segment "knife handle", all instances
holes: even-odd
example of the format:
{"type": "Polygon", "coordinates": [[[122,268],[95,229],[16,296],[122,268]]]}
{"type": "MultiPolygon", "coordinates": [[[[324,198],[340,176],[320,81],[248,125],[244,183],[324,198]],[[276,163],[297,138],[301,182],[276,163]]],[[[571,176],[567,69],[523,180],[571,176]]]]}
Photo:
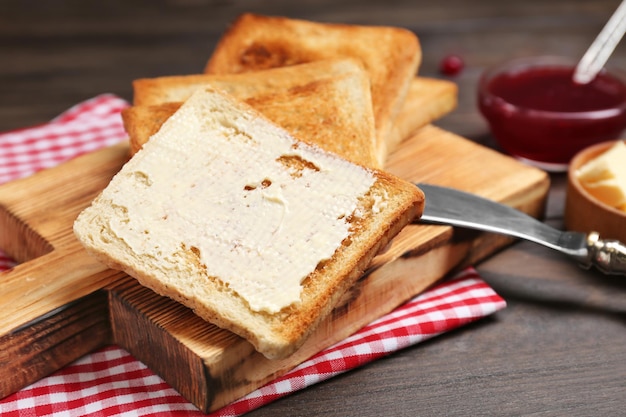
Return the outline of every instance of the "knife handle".
{"type": "Polygon", "coordinates": [[[587,244],[589,251],[589,264],[584,266],[588,268],[593,265],[605,274],[626,274],[626,245],[616,240],[602,240],[597,232],[590,232],[587,238],[587,244]]]}

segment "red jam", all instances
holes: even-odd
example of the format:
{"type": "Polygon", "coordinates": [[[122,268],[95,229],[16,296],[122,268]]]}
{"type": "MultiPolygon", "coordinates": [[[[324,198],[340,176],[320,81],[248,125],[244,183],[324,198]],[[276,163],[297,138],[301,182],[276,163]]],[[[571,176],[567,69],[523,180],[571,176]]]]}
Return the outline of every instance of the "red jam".
{"type": "Polygon", "coordinates": [[[480,110],[489,122],[493,135],[504,150],[511,154],[544,167],[566,167],[571,158],[580,150],[592,144],[617,138],[626,126],[626,85],[617,77],[605,72],[598,75],[591,83],[584,85],[575,84],[572,80],[573,67],[569,66],[544,64],[540,66],[527,65],[518,67],[512,65],[503,70],[485,74],[481,82],[479,97],[480,110]]]}

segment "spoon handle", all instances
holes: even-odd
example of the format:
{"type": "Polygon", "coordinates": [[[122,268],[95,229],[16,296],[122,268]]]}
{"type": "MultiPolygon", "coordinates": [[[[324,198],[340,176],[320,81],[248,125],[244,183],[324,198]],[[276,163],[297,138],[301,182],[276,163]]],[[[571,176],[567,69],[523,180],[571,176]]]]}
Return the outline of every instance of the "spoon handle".
{"type": "Polygon", "coordinates": [[[586,84],[592,81],[604,66],[610,56],[621,39],[626,29],[626,0],[622,1],[582,58],[576,68],[573,77],[574,82],[580,84],[586,84]]]}

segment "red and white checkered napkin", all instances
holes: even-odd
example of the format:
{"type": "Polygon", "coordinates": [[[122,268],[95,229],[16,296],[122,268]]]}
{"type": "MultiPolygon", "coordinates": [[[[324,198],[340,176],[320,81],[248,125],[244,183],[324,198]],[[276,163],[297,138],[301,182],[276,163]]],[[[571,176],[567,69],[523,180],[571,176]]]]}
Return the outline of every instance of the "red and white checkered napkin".
{"type": "MultiPolygon", "coordinates": [[[[505,303],[477,274],[473,267],[468,269],[420,295],[341,342],[319,353],[285,375],[212,414],[216,416],[234,416],[243,414],[291,393],[389,354],[493,313],[505,307],[505,303]]],[[[160,378],[122,349],[112,346],[96,351],[34,384],[0,401],[0,416],[45,415],[65,416],[70,415],[142,416],[171,415],[190,416],[203,415],[160,378]]],[[[0,135],[0,184],[58,164],[81,154],[119,142],[126,138],[119,113],[128,104],[115,96],[101,95],[72,108],[47,124],[0,135]]],[[[0,272],[14,265],[12,260],[0,253],[0,272]]]]}
{"type": "MultiPolygon", "coordinates": [[[[127,137],[123,127],[120,111],[129,105],[122,99],[109,94],[103,94],[78,104],[67,110],[48,123],[32,127],[12,131],[0,134],[0,184],[28,176],[40,170],[53,167],[80,155],[120,142],[127,137]]],[[[0,250],[0,271],[7,269],[16,264],[0,250]]]]}

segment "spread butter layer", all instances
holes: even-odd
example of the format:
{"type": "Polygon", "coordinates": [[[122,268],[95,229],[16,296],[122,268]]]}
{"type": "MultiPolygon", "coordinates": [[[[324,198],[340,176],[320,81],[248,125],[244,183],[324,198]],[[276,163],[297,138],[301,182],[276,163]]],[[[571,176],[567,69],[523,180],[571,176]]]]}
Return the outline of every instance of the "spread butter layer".
{"type": "Polygon", "coordinates": [[[122,215],[111,221],[110,229],[139,255],[167,259],[176,265],[182,249],[193,252],[209,276],[218,278],[247,301],[252,310],[273,313],[300,300],[301,282],[316,268],[320,261],[330,258],[350,232],[349,216],[355,214],[359,198],[366,194],[376,180],[372,172],[308,145],[296,142],[286,133],[264,120],[240,111],[211,108],[210,92],[201,92],[196,94],[171,117],[135,157],[128,162],[103,193],[102,198],[110,199],[122,215]],[[124,182],[133,183],[130,193],[124,182]]]}

